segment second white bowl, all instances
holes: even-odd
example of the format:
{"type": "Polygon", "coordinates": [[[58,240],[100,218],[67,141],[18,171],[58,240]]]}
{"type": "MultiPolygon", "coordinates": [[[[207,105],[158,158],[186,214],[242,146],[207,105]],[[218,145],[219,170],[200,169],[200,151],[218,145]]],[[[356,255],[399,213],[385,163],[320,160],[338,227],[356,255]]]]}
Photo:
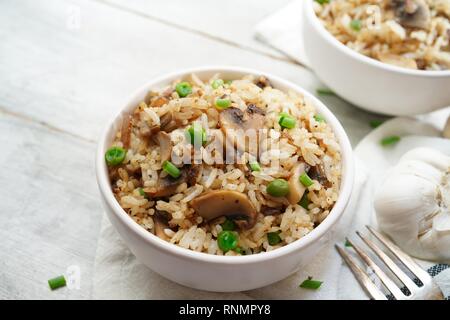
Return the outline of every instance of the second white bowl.
{"type": "Polygon", "coordinates": [[[313,0],[305,0],[303,10],[303,38],[306,53],[311,66],[320,79],[330,88],[340,96],[359,107],[375,112],[391,115],[412,115],[430,112],[450,105],[450,70],[442,71],[433,71],[411,70],[383,63],[363,55],[351,49],[337,40],[320,22],[313,9],[313,0]]]}

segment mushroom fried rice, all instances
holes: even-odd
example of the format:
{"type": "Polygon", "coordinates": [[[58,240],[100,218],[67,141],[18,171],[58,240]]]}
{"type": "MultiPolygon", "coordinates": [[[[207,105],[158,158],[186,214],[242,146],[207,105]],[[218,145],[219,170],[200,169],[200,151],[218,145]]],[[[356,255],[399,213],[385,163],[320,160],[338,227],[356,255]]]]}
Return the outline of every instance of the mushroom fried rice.
{"type": "Polygon", "coordinates": [[[308,99],[295,92],[283,92],[272,87],[268,78],[247,76],[240,79],[222,79],[217,75],[205,82],[192,75],[189,79],[179,80],[160,90],[149,92],[146,98],[129,114],[123,117],[123,123],[105,157],[114,194],[123,209],[142,227],[164,240],[188,249],[218,255],[244,255],[273,250],[290,243],[306,235],[325,219],[337,200],[341,178],[341,162],[340,147],[331,128],[308,99]]]}
{"type": "Polygon", "coordinates": [[[314,7],[316,14],[330,33],[341,42],[352,49],[367,56],[389,64],[411,69],[426,70],[450,70],[450,0],[315,0],[314,7]]]}

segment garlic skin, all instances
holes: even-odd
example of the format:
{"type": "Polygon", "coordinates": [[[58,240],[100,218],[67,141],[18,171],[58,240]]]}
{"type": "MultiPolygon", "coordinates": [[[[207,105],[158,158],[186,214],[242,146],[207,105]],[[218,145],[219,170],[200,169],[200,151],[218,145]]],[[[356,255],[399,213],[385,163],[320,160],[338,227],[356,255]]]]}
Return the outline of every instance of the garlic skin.
{"type": "Polygon", "coordinates": [[[403,155],[396,166],[392,169],[384,182],[376,193],[374,202],[379,228],[390,237],[398,246],[411,255],[421,259],[442,262],[450,262],[450,157],[438,151],[428,148],[416,148],[403,155]]]}

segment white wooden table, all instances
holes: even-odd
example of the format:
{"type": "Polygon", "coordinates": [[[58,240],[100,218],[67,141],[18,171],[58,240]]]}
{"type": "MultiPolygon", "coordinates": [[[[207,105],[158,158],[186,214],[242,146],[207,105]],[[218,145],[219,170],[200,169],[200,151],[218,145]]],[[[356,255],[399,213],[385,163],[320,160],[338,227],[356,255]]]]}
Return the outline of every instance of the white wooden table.
{"type": "MultiPolygon", "coordinates": [[[[260,69],[276,74],[314,91],[321,85],[313,73],[253,39],[253,25],[285,4],[290,0],[229,0],[225,1],[195,0],[122,1],[116,0],[0,0],[0,143],[2,150],[0,160],[0,299],[24,298],[28,299],[79,298],[91,298],[93,266],[101,218],[103,213],[94,175],[94,156],[97,138],[105,123],[119,107],[121,102],[134,88],[159,74],[183,68],[208,64],[236,65],[260,69]],[[62,290],[50,292],[46,280],[65,272],[69,266],[78,266],[81,271],[81,285],[79,290],[62,290]]],[[[375,116],[355,108],[336,97],[327,97],[323,100],[339,117],[355,145],[370,129],[368,121],[375,116]]]]}

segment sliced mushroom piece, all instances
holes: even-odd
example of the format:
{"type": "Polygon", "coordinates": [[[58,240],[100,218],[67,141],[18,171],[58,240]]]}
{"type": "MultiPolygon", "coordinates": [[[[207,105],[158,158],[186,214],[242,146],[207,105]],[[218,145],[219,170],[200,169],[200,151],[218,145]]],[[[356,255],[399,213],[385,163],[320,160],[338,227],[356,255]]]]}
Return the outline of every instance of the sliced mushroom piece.
{"type": "Polygon", "coordinates": [[[170,137],[167,133],[163,131],[159,131],[154,137],[155,143],[157,143],[160,147],[160,152],[161,162],[163,162],[170,159],[171,157],[172,150],[172,146],[170,137]]]}
{"type": "Polygon", "coordinates": [[[169,176],[166,177],[158,180],[157,187],[147,187],[142,190],[151,198],[158,198],[167,197],[173,195],[176,191],[177,187],[182,183],[183,183],[182,179],[178,178],[179,179],[174,179],[169,176]]]}
{"type": "Polygon", "coordinates": [[[124,148],[127,149],[130,147],[131,138],[132,124],[132,116],[130,115],[126,115],[122,123],[121,134],[121,140],[124,148]]]}
{"type": "Polygon", "coordinates": [[[284,208],[282,207],[270,207],[262,204],[260,212],[265,216],[273,215],[272,216],[281,214],[284,212],[284,208]]]}
{"type": "MultiPolygon", "coordinates": [[[[159,212],[157,211],[153,219],[154,221],[154,229],[155,235],[162,239],[166,241],[169,241],[170,239],[166,234],[164,231],[165,229],[169,228],[167,219],[163,217],[163,215],[162,214],[158,214],[159,212]]],[[[160,212],[166,214],[168,214],[164,212],[160,212]]]]}
{"type": "Polygon", "coordinates": [[[323,165],[317,164],[319,165],[313,166],[309,169],[308,174],[311,179],[316,180],[323,186],[327,188],[331,188],[332,184],[328,179],[325,172],[323,165]]]}
{"type": "Polygon", "coordinates": [[[287,198],[290,204],[293,205],[297,204],[301,199],[303,195],[306,190],[306,187],[302,184],[301,183],[299,179],[302,174],[305,173],[307,168],[305,163],[301,162],[294,166],[292,170],[292,174],[288,182],[289,186],[289,192],[287,196],[287,198]]]}
{"type": "Polygon", "coordinates": [[[246,195],[235,191],[227,190],[213,190],[205,193],[192,200],[190,203],[191,207],[208,222],[221,216],[226,216],[231,219],[242,229],[250,229],[255,225],[256,221],[257,213],[254,207],[246,195]]]}
{"type": "Polygon", "coordinates": [[[172,111],[170,111],[161,116],[160,120],[160,124],[161,130],[169,133],[178,127],[178,125],[175,119],[174,119],[172,111]]]}
{"type": "Polygon", "coordinates": [[[192,186],[196,184],[200,177],[201,171],[201,166],[197,165],[192,165],[187,168],[189,169],[184,170],[183,173],[185,173],[187,185],[192,186]]]}
{"type": "Polygon", "coordinates": [[[405,57],[399,55],[388,53],[382,53],[378,54],[378,59],[382,62],[402,67],[412,69],[418,69],[416,61],[414,59],[405,57]]]}
{"type": "Polygon", "coordinates": [[[151,127],[144,123],[144,124],[139,130],[139,132],[140,136],[147,139],[154,136],[155,135],[160,131],[160,127],[159,125],[155,125],[151,126],[151,127]]]}
{"type": "Polygon", "coordinates": [[[272,87],[272,85],[268,78],[267,78],[264,76],[260,76],[257,80],[255,84],[260,88],[263,89],[266,87],[272,87]]]}
{"type": "Polygon", "coordinates": [[[430,10],[425,0],[392,0],[395,15],[401,25],[405,27],[419,28],[423,29],[427,29],[430,23],[431,17],[430,10]]]}
{"type": "Polygon", "coordinates": [[[258,142],[258,130],[263,128],[265,121],[264,111],[254,105],[249,105],[245,112],[237,108],[233,107],[228,108],[219,113],[219,125],[229,141],[234,142],[236,148],[241,152],[248,152],[254,155],[258,154],[257,140],[258,142]],[[239,133],[244,133],[246,138],[239,137],[239,133]],[[254,141],[250,141],[251,138],[257,139],[254,141]],[[257,144],[253,145],[253,143],[257,144]]]}
{"type": "Polygon", "coordinates": [[[157,183],[157,187],[147,187],[142,190],[151,198],[157,198],[168,197],[172,195],[176,192],[177,187],[181,184],[185,182],[190,186],[194,185],[198,179],[200,174],[200,168],[197,166],[189,165],[184,167],[180,169],[181,173],[180,177],[176,179],[169,176],[164,177],[159,179],[157,183]]]}

